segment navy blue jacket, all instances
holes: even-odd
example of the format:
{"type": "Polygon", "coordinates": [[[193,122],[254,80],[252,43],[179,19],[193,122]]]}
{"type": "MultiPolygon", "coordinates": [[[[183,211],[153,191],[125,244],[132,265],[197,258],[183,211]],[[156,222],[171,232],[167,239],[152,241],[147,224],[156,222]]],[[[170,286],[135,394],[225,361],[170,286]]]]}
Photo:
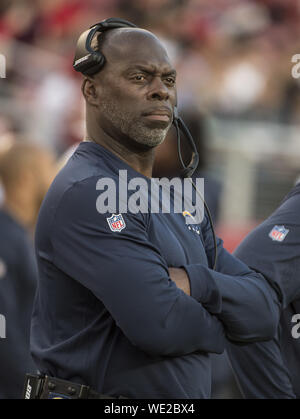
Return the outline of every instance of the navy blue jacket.
{"type": "Polygon", "coordinates": [[[275,338],[268,342],[258,343],[243,347],[239,347],[235,345],[229,345],[228,352],[243,394],[248,398],[291,398],[295,397],[300,398],[300,339],[292,337],[292,328],[296,325],[292,321],[292,317],[296,314],[300,314],[300,186],[298,183],[291,191],[272,215],[247,236],[236,250],[235,255],[251,267],[264,275],[277,289],[282,301],[283,310],[281,316],[279,328],[275,338]],[[281,234],[278,228],[281,227],[281,234]]]}
{"type": "Polygon", "coordinates": [[[40,371],[60,378],[88,384],[98,391],[110,395],[121,395],[132,398],[209,398],[211,377],[210,353],[222,353],[225,345],[225,333],[232,339],[243,341],[269,339],[275,334],[278,318],[278,307],[275,294],[260,274],[252,272],[247,266],[227,253],[218,239],[218,272],[211,270],[214,248],[210,227],[206,219],[200,226],[188,227],[182,214],[122,213],[126,227],[119,232],[111,230],[107,219],[113,215],[97,213],[96,202],[100,192],[95,188],[99,179],[110,178],[118,182],[119,170],[128,170],[128,179],[139,177],[151,181],[138,173],[108,150],[94,143],[83,142],[54,181],[42,205],[36,232],[36,251],[39,273],[39,281],[33,316],[31,344],[33,357],[40,371]],[[191,283],[191,296],[186,295],[170,279],[167,267],[182,267],[186,269],[191,283]]]}
{"type": "Polygon", "coordinates": [[[5,211],[1,210],[0,213],[0,313],[6,321],[1,323],[0,344],[0,398],[21,398],[25,379],[25,374],[29,371],[34,371],[35,367],[30,355],[29,346],[31,315],[37,279],[37,272],[32,243],[23,227],[5,211]]]}

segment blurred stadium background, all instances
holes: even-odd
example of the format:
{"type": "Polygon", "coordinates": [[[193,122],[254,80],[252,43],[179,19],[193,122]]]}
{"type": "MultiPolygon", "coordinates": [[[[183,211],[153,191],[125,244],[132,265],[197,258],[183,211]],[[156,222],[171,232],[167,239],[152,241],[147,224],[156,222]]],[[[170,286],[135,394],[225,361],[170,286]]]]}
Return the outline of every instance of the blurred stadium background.
{"type": "Polygon", "coordinates": [[[2,0],[0,6],[0,53],[6,57],[6,79],[0,79],[0,143],[12,137],[28,138],[52,149],[58,157],[71,145],[81,140],[84,132],[84,111],[80,88],[80,77],[72,69],[74,46],[79,34],[93,23],[111,16],[123,17],[153,31],[163,39],[179,71],[178,85],[180,106],[196,108],[206,119],[209,132],[207,144],[207,170],[223,184],[217,230],[223,235],[227,249],[232,250],[247,231],[272,212],[300,173],[300,142],[298,129],[300,121],[300,84],[291,74],[292,56],[300,52],[300,2],[296,0],[91,0],[2,0]]]}
{"type": "Polygon", "coordinates": [[[59,159],[68,148],[82,139],[84,132],[84,105],[80,89],[81,77],[72,70],[73,52],[78,35],[92,24],[111,16],[125,18],[155,33],[163,40],[178,71],[178,96],[181,109],[193,108],[204,118],[207,126],[206,145],[206,170],[221,186],[216,232],[224,239],[226,249],[232,251],[246,233],[272,212],[300,176],[300,81],[292,76],[292,57],[300,51],[300,0],[36,0],[0,0],[0,52],[6,59],[6,78],[0,79],[0,146],[12,139],[29,139],[50,149],[59,159]]]}

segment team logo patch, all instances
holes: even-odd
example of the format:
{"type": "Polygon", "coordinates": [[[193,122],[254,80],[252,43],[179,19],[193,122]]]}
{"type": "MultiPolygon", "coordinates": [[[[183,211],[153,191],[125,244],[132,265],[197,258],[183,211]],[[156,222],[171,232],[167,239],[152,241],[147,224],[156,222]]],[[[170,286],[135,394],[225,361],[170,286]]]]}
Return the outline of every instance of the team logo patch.
{"type": "Polygon", "coordinates": [[[63,394],[55,393],[50,392],[48,396],[48,399],[70,399],[72,398],[68,396],[63,394]]]}
{"type": "Polygon", "coordinates": [[[187,224],[189,224],[189,219],[191,223],[194,221],[194,217],[192,216],[190,212],[185,210],[185,211],[182,212],[182,214],[185,218],[187,224]]]}
{"type": "Polygon", "coordinates": [[[269,236],[273,241],[275,241],[282,242],[285,238],[289,232],[290,231],[283,226],[277,226],[277,225],[270,231],[269,236]]]}
{"type": "Polygon", "coordinates": [[[123,230],[126,226],[126,224],[122,215],[123,214],[118,214],[116,215],[114,214],[110,217],[106,219],[111,230],[111,231],[115,232],[119,232],[123,230]]]}
{"type": "Polygon", "coordinates": [[[185,220],[185,222],[187,226],[190,231],[193,231],[199,235],[200,235],[200,228],[199,226],[195,224],[195,219],[192,214],[188,211],[183,211],[182,214],[184,216],[185,220]]]}

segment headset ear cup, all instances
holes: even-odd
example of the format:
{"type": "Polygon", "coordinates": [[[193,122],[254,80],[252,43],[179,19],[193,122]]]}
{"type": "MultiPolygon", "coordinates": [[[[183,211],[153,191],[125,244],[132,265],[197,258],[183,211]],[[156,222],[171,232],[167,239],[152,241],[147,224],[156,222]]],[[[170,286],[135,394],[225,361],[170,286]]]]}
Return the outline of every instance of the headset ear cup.
{"type": "Polygon", "coordinates": [[[101,70],[105,63],[105,58],[101,53],[95,52],[87,55],[85,60],[81,62],[77,63],[76,62],[73,66],[76,71],[80,72],[84,75],[89,76],[91,76],[95,74],[101,70]]]}
{"type": "Polygon", "coordinates": [[[103,67],[105,63],[105,57],[100,53],[96,53],[96,52],[92,54],[91,55],[91,61],[89,61],[88,65],[89,67],[84,74],[91,75],[93,75],[99,72],[103,67]]]}
{"type": "Polygon", "coordinates": [[[104,56],[100,52],[96,52],[92,47],[92,41],[94,37],[97,32],[104,32],[111,29],[121,28],[128,27],[137,27],[137,26],[125,20],[117,18],[111,18],[95,24],[91,26],[89,30],[85,31],[79,38],[76,49],[75,56],[73,63],[73,67],[75,71],[80,72],[85,75],[93,75],[100,71],[103,67],[106,61],[104,56]]]}

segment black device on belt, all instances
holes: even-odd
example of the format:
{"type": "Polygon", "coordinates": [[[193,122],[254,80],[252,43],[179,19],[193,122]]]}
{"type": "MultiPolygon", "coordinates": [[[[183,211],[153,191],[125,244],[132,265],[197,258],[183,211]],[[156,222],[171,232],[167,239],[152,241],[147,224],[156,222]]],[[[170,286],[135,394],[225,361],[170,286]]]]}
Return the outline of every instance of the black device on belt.
{"type": "Polygon", "coordinates": [[[44,375],[27,374],[26,377],[23,394],[23,399],[125,399],[125,397],[114,397],[101,394],[97,392],[88,386],[44,375]]]}

